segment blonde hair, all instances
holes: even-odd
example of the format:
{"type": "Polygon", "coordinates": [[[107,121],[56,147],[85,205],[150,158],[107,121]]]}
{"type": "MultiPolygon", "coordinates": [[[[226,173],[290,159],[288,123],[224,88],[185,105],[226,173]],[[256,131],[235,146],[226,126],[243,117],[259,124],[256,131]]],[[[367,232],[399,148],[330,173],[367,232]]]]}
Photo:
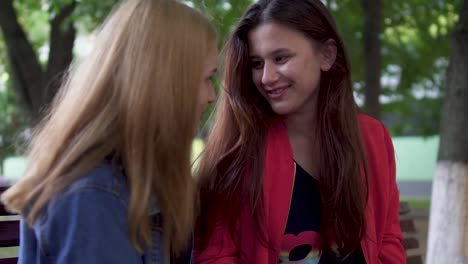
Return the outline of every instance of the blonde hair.
{"type": "Polygon", "coordinates": [[[150,198],[156,195],[164,218],[163,229],[166,254],[171,247],[177,253],[185,247],[192,228],[194,188],[191,177],[190,156],[194,125],[196,121],[195,110],[203,64],[209,52],[216,44],[216,34],[210,22],[196,10],[172,0],[130,0],[122,3],[113,11],[98,33],[93,51],[80,63],[72,68],[66,81],[56,97],[48,114],[37,128],[28,150],[28,166],[22,179],[5,192],[1,198],[10,210],[22,213],[28,205],[27,221],[31,224],[35,221],[43,208],[53,196],[81,177],[112,153],[121,159],[130,189],[129,216],[129,237],[136,249],[141,250],[151,244],[151,227],[147,210],[150,198]]]}

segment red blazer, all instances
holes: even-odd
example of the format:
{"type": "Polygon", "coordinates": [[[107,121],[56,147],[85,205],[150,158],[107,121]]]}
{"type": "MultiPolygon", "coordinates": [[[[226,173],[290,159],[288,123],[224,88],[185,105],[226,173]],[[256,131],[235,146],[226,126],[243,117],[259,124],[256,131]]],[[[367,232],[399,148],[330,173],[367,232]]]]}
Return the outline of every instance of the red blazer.
{"type": "MultiPolygon", "coordinates": [[[[237,224],[239,232],[233,239],[224,224],[219,221],[206,249],[201,252],[195,251],[195,263],[206,263],[229,264],[234,263],[251,264],[278,264],[281,242],[283,238],[289,212],[294,180],[294,172],[295,168],[292,151],[285,128],[283,123],[276,123],[269,128],[264,169],[264,180],[263,185],[265,197],[266,222],[265,226],[274,249],[270,249],[257,240],[253,218],[249,212],[248,208],[243,208],[237,224]]],[[[359,119],[362,136],[365,147],[369,179],[369,200],[365,211],[366,219],[366,235],[361,242],[361,245],[367,264],[395,264],[406,263],[405,251],[402,245],[402,235],[399,223],[399,195],[396,183],[395,170],[395,160],[392,142],[387,129],[379,122],[365,115],[360,115],[359,119]]]]}

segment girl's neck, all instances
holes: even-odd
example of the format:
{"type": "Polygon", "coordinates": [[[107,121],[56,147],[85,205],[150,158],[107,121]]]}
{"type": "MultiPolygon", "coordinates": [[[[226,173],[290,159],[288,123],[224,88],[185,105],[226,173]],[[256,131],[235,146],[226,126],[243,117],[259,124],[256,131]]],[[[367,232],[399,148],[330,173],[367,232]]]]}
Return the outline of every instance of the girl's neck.
{"type": "Polygon", "coordinates": [[[297,113],[285,117],[285,124],[289,137],[299,137],[305,139],[313,139],[316,132],[315,121],[315,117],[314,113],[297,113]]]}
{"type": "Polygon", "coordinates": [[[302,168],[314,177],[318,177],[318,151],[316,137],[315,117],[310,114],[306,116],[294,115],[289,116],[285,119],[285,123],[289,140],[293,153],[293,157],[296,162],[299,163],[302,168]]]}

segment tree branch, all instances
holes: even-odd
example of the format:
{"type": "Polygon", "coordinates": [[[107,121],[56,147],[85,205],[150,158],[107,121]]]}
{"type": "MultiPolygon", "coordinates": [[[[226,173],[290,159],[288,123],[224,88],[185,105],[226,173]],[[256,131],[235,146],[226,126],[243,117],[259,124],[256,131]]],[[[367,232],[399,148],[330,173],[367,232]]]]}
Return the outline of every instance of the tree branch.
{"type": "Polygon", "coordinates": [[[69,19],[76,7],[76,2],[73,1],[61,9],[57,16],[53,18],[50,22],[51,27],[49,56],[46,74],[46,88],[44,102],[46,104],[50,103],[62,83],[62,78],[64,73],[68,68],[73,59],[73,50],[76,33],[76,29],[71,19],[69,19]]]}

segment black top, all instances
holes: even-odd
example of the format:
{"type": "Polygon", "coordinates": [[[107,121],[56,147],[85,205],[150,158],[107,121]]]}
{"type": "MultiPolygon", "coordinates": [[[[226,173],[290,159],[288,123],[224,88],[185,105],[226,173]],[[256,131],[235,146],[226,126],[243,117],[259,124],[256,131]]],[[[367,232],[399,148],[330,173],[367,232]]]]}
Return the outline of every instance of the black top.
{"type": "Polygon", "coordinates": [[[330,252],[326,253],[321,250],[320,230],[321,210],[321,196],[317,180],[307,173],[300,165],[296,163],[296,170],[294,186],[288,219],[280,253],[279,263],[283,263],[293,261],[300,261],[305,264],[314,264],[318,263],[323,264],[335,263],[346,264],[361,264],[365,262],[361,248],[339,261],[338,252],[330,252]]]}

